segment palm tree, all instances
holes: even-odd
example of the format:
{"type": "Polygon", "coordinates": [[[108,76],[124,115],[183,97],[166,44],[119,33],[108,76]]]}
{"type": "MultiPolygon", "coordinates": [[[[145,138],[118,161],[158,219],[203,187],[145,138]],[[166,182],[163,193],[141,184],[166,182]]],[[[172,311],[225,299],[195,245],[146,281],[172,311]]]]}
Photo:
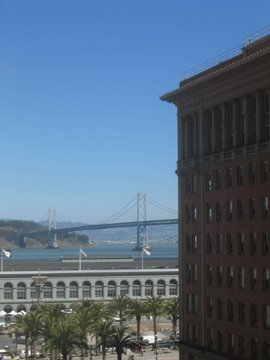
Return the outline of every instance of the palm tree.
{"type": "Polygon", "coordinates": [[[159,296],[152,295],[151,297],[148,297],[148,299],[146,303],[146,309],[147,313],[146,314],[149,319],[151,315],[153,318],[154,331],[155,341],[155,346],[157,350],[157,318],[164,314],[164,302],[159,294],[159,296]]]}
{"type": "MultiPolygon", "coordinates": [[[[91,325],[92,317],[92,307],[93,303],[89,300],[82,300],[82,302],[77,304],[75,308],[75,312],[72,314],[71,319],[77,329],[78,332],[82,334],[82,337],[86,338],[89,333],[91,325]]],[[[85,360],[85,349],[84,346],[81,350],[81,360],[85,360]]]]}
{"type": "MultiPolygon", "coordinates": [[[[45,343],[47,343],[53,335],[53,331],[55,330],[57,322],[56,322],[55,318],[43,313],[42,315],[41,334],[44,338],[45,343]]],[[[54,360],[55,358],[55,351],[54,347],[49,348],[48,349],[50,352],[50,360],[54,360]]]]}
{"type": "Polygon", "coordinates": [[[111,320],[106,320],[104,321],[100,319],[94,324],[93,331],[94,334],[98,340],[96,344],[97,347],[102,347],[102,359],[105,360],[106,358],[106,349],[108,346],[108,342],[112,332],[112,324],[111,320]]]}
{"type": "Polygon", "coordinates": [[[58,323],[52,332],[50,337],[47,341],[43,348],[45,351],[53,348],[58,349],[62,352],[63,360],[67,360],[67,356],[73,351],[75,347],[81,347],[87,348],[87,343],[86,338],[81,337],[81,334],[77,333],[75,328],[71,321],[63,321],[58,323]]]}
{"type": "Polygon", "coordinates": [[[146,306],[145,302],[137,301],[139,300],[134,300],[130,299],[129,303],[128,312],[130,317],[133,318],[135,317],[137,322],[137,331],[136,336],[137,334],[137,339],[139,342],[140,335],[140,331],[141,319],[142,315],[144,315],[145,314],[146,306]]]}
{"type": "Polygon", "coordinates": [[[119,327],[113,327],[110,337],[108,346],[116,348],[117,355],[117,359],[120,360],[122,359],[123,348],[130,347],[128,346],[134,345],[138,345],[138,341],[134,341],[132,333],[127,333],[128,329],[128,327],[120,325],[119,327]]]}
{"type": "Polygon", "coordinates": [[[63,305],[61,304],[42,304],[41,306],[41,310],[43,315],[48,315],[53,318],[56,320],[54,321],[58,321],[65,318],[65,314],[63,311],[63,305]]]}
{"type": "MultiPolygon", "coordinates": [[[[111,311],[108,306],[101,302],[95,302],[92,304],[91,311],[91,323],[90,330],[93,332],[96,323],[100,320],[108,320],[112,318],[112,314],[111,311]]],[[[95,339],[96,356],[97,354],[98,356],[99,350],[97,344],[97,342],[98,338],[96,334],[95,339]]]]}
{"type": "Polygon", "coordinates": [[[36,309],[35,311],[31,311],[26,314],[27,315],[22,316],[18,316],[16,320],[16,326],[24,332],[25,338],[25,352],[26,360],[29,360],[29,355],[28,353],[29,349],[30,337],[33,345],[33,350],[34,360],[36,360],[36,343],[38,338],[40,334],[41,320],[41,314],[36,309]]]}
{"type": "Polygon", "coordinates": [[[113,310],[119,312],[120,322],[121,327],[123,324],[123,320],[124,316],[127,312],[128,307],[129,303],[129,297],[125,295],[121,295],[120,297],[118,294],[118,297],[114,297],[111,303],[111,306],[113,310]]]}
{"type": "Polygon", "coordinates": [[[174,346],[175,348],[176,336],[176,329],[177,319],[179,315],[179,298],[175,297],[173,297],[166,301],[164,309],[166,314],[172,316],[173,329],[174,341],[174,346]]]}

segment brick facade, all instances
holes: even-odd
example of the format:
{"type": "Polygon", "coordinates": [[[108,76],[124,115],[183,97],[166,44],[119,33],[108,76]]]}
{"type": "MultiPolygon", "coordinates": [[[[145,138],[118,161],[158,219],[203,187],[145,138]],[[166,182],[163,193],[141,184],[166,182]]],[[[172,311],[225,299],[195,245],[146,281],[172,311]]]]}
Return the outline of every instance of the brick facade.
{"type": "Polygon", "coordinates": [[[269,221],[270,175],[270,111],[269,107],[270,89],[270,34],[244,47],[241,54],[191,78],[181,82],[179,88],[161,97],[161,99],[176,104],[178,111],[178,158],[177,173],[179,181],[179,239],[180,331],[180,359],[221,359],[225,358],[256,359],[270,359],[270,340],[269,245],[270,225],[269,221]]]}

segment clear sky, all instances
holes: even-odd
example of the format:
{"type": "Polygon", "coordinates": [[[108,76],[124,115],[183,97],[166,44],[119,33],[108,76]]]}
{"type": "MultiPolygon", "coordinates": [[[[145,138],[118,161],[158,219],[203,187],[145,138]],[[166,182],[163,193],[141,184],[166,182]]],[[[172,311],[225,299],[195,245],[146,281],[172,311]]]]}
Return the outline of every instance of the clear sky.
{"type": "MultiPolygon", "coordinates": [[[[0,193],[0,218],[39,221],[50,208],[54,208],[68,220],[95,223],[103,220],[114,214],[141,192],[170,208],[177,210],[177,178],[175,174],[177,155],[177,127],[175,106],[161,101],[159,96],[178,87],[181,73],[244,42],[244,38],[258,30],[270,25],[270,1],[230,0],[139,0],[1,0],[0,5],[0,121],[1,180],[0,193]]],[[[174,218],[176,216],[149,205],[147,209],[148,219],[174,218]]],[[[136,208],[118,221],[136,221],[136,208]]]]}

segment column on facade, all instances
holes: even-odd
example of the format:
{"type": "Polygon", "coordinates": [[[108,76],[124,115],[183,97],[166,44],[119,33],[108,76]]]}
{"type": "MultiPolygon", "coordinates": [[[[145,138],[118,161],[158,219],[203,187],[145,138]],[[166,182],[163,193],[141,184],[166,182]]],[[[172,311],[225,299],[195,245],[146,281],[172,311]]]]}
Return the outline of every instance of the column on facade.
{"type": "Polygon", "coordinates": [[[83,299],[82,290],[82,281],[79,285],[78,283],[78,299],[83,299]]]}
{"type": "Polygon", "coordinates": [[[185,126],[185,158],[189,158],[190,153],[189,155],[188,137],[188,119],[189,118],[185,117],[185,124],[184,122],[185,126]]]}
{"type": "Polygon", "coordinates": [[[216,152],[216,148],[217,132],[217,115],[218,117],[217,108],[215,107],[209,111],[213,112],[212,113],[212,153],[214,153],[216,152]]]}
{"type": "Polygon", "coordinates": [[[193,137],[194,137],[193,142],[194,152],[194,156],[197,156],[198,154],[198,115],[196,112],[193,117],[194,128],[194,132],[193,137]]]}
{"type": "Polygon", "coordinates": [[[262,135],[261,137],[262,131],[262,106],[261,108],[262,100],[262,92],[260,91],[259,90],[256,94],[256,131],[257,129],[256,136],[257,134],[256,142],[259,143],[262,141],[262,135]]]}
{"type": "Polygon", "coordinates": [[[222,151],[225,151],[228,147],[228,105],[227,103],[223,103],[221,107],[222,113],[222,151]]]}
{"type": "Polygon", "coordinates": [[[244,117],[245,135],[245,146],[249,145],[249,135],[250,131],[249,116],[249,110],[248,112],[249,106],[249,97],[247,94],[244,98],[244,117]]]}
{"type": "Polygon", "coordinates": [[[235,99],[233,102],[233,148],[237,148],[238,143],[239,131],[239,103],[238,99],[235,99]]]}

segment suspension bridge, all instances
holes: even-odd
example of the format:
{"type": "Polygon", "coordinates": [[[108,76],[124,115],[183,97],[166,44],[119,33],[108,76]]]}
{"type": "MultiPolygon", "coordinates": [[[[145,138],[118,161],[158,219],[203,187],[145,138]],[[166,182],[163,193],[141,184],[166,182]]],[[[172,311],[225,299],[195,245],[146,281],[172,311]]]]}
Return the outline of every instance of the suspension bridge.
{"type": "MultiPolygon", "coordinates": [[[[146,206],[146,193],[139,193],[133,200],[122,209],[114,215],[107,219],[102,223],[91,225],[85,225],[81,226],[57,229],[56,222],[56,213],[55,209],[49,209],[49,226],[48,230],[21,234],[19,238],[19,246],[24,249],[26,246],[24,238],[28,236],[32,236],[46,234],[48,235],[48,248],[53,248],[57,247],[57,233],[74,232],[89,230],[96,230],[125,227],[137,227],[137,243],[134,250],[141,251],[143,247],[149,248],[148,242],[147,231],[147,226],[178,224],[178,219],[152,220],[147,220],[146,215],[147,215],[146,206]],[[116,215],[122,216],[122,215],[135,206],[137,204],[137,221],[128,222],[106,223],[104,222],[115,219],[116,215]],[[122,211],[128,207],[136,198],[138,201],[123,213],[122,211]]],[[[159,203],[152,199],[152,204],[156,203],[155,206],[167,211],[177,214],[177,212],[159,203]]]]}

